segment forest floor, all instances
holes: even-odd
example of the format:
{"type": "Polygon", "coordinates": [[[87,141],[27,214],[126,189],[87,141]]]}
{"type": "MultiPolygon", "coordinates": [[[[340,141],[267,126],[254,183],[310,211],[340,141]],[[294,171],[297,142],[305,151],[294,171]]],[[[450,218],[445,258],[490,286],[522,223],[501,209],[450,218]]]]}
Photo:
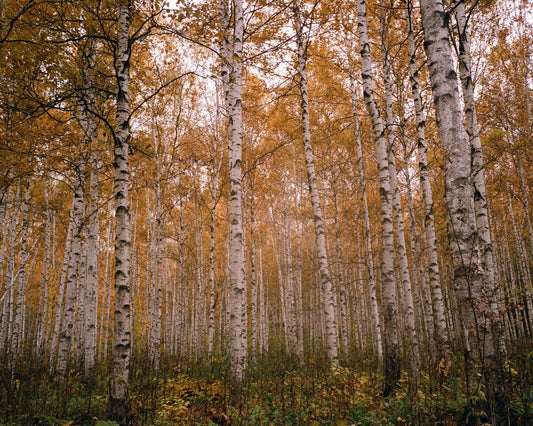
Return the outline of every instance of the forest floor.
{"type": "MultiPolygon", "coordinates": [[[[430,372],[422,371],[416,385],[404,373],[394,394],[386,398],[382,396],[382,378],[370,360],[354,362],[349,366],[329,368],[324,360],[309,360],[303,368],[279,357],[269,357],[250,366],[242,403],[239,407],[230,404],[229,385],[227,378],[227,361],[215,358],[210,366],[170,362],[156,377],[145,373],[150,370],[137,363],[133,370],[130,395],[135,424],[142,425],[402,425],[452,425],[465,423],[467,414],[471,424],[483,424],[486,419],[482,410],[467,412],[467,400],[483,403],[484,395],[481,390],[474,395],[467,395],[461,374],[453,372],[453,364],[436,363],[430,372]]],[[[105,421],[109,378],[102,367],[95,380],[88,382],[78,373],[72,371],[65,383],[59,383],[29,362],[19,364],[17,378],[10,378],[8,372],[0,366],[0,425],[88,425],[111,426],[116,424],[105,421]]],[[[531,343],[510,353],[509,372],[511,383],[510,405],[513,424],[533,425],[533,349],[531,343]]]]}

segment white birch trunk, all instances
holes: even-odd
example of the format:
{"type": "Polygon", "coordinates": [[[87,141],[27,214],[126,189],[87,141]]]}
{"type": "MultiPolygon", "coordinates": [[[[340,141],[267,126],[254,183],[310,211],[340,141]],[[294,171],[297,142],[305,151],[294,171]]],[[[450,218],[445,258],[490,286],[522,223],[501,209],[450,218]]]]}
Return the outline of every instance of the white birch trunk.
{"type": "Polygon", "coordinates": [[[388,46],[385,39],[385,21],[382,21],[382,33],[383,65],[385,94],[386,118],[387,132],[390,185],[392,194],[393,218],[396,238],[397,258],[400,267],[399,270],[400,281],[403,297],[403,308],[405,311],[405,320],[406,332],[408,340],[408,356],[410,364],[411,375],[415,380],[418,378],[420,365],[420,357],[416,324],[414,300],[408,262],[402,209],[397,176],[395,152],[393,128],[394,124],[391,74],[388,51],[388,46]]]}
{"type": "MultiPolygon", "coordinates": [[[[470,42],[466,34],[467,19],[465,15],[465,6],[462,2],[457,5],[455,12],[459,34],[459,69],[463,91],[464,109],[466,128],[471,147],[472,163],[472,183],[474,187],[474,209],[476,217],[477,241],[481,254],[481,263],[483,271],[484,290],[488,292],[491,313],[490,318],[492,335],[494,347],[494,356],[502,359],[492,361],[494,369],[498,365],[504,365],[507,359],[507,352],[501,319],[501,305],[495,279],[495,270],[490,232],[485,183],[485,173],[483,163],[483,152],[481,148],[481,142],[474,98],[474,88],[470,68],[470,42]]],[[[504,395],[505,389],[494,390],[498,394],[504,395]]],[[[526,217],[530,216],[526,209],[526,217]]]]}
{"type": "Polygon", "coordinates": [[[282,242],[283,248],[280,252],[285,255],[285,292],[287,334],[286,334],[288,353],[292,356],[299,357],[298,350],[297,330],[296,317],[295,286],[292,253],[291,235],[290,231],[292,226],[287,214],[284,221],[283,236],[282,242]]]}
{"type": "Polygon", "coordinates": [[[510,283],[517,288],[513,293],[518,293],[514,304],[522,307],[519,312],[522,319],[522,335],[531,335],[531,324],[528,320],[527,316],[528,310],[528,300],[531,300],[531,281],[528,273],[525,269],[523,263],[521,236],[518,230],[510,193],[510,189],[508,184],[507,189],[507,202],[508,210],[511,221],[511,226],[514,238],[515,251],[512,257],[507,243],[507,257],[509,260],[509,265],[510,283]]]}
{"type": "Polygon", "coordinates": [[[376,146],[376,151],[378,163],[379,187],[381,211],[382,255],[381,274],[383,317],[384,325],[383,341],[384,351],[384,368],[385,382],[384,395],[389,395],[395,387],[400,375],[398,332],[396,323],[397,319],[396,304],[396,284],[394,274],[394,250],[392,202],[391,197],[389,167],[387,153],[387,143],[382,121],[376,105],[373,86],[372,67],[368,34],[368,27],[366,17],[366,0],[358,0],[357,7],[358,27],[360,42],[362,67],[363,90],[367,108],[371,118],[376,146]]]}
{"type": "Polygon", "coordinates": [[[138,266],[137,258],[138,254],[137,239],[137,233],[139,205],[139,196],[136,197],[135,207],[131,213],[132,233],[131,257],[130,270],[131,294],[131,322],[132,326],[131,335],[131,353],[135,355],[136,347],[136,341],[141,339],[137,339],[136,327],[137,315],[136,305],[138,299],[139,287],[139,282],[137,270],[138,266]]]}
{"type": "Polygon", "coordinates": [[[257,305],[257,287],[256,264],[256,225],[255,210],[253,190],[253,181],[250,182],[250,192],[252,192],[249,203],[250,207],[250,245],[251,249],[250,258],[250,296],[251,334],[251,351],[250,356],[252,360],[255,359],[257,352],[258,328],[257,305]]]}
{"type": "Polygon", "coordinates": [[[427,268],[434,318],[435,338],[440,356],[448,360],[450,355],[442,291],[438,260],[433,209],[433,198],[427,166],[427,144],[425,134],[425,128],[426,118],[418,81],[418,68],[416,62],[415,40],[411,22],[411,15],[409,10],[409,29],[408,36],[409,64],[411,91],[415,106],[415,112],[417,128],[417,140],[418,162],[420,177],[420,183],[424,208],[424,231],[426,255],[428,263],[427,268]]]}
{"type": "Polygon", "coordinates": [[[65,300],[66,286],[67,275],[70,259],[70,255],[74,231],[73,210],[75,206],[73,202],[71,209],[69,223],[65,245],[61,273],[59,280],[59,285],[56,306],[56,312],[52,337],[50,351],[50,361],[51,373],[53,371],[57,357],[57,347],[62,324],[64,300],[65,300]]]}
{"type": "Polygon", "coordinates": [[[231,11],[226,0],[220,0],[219,7],[223,38],[221,45],[222,67],[222,77],[225,93],[226,108],[228,115],[229,156],[230,190],[230,239],[229,243],[230,281],[229,305],[230,313],[229,317],[230,341],[230,364],[232,380],[232,402],[241,403],[243,383],[247,364],[247,329],[246,290],[243,233],[242,202],[242,134],[242,65],[244,26],[242,0],[235,0],[231,11]],[[233,27],[229,23],[233,16],[233,27]]]}
{"type": "Polygon", "coordinates": [[[276,224],[273,212],[272,210],[270,211],[272,223],[272,246],[273,248],[275,261],[277,266],[278,282],[280,298],[280,312],[284,338],[285,342],[285,349],[286,353],[291,353],[291,346],[292,340],[289,334],[291,328],[289,324],[288,305],[288,301],[286,295],[286,284],[287,278],[284,266],[282,263],[285,258],[284,250],[286,246],[282,243],[286,237],[281,238],[276,230],[276,224]]]}
{"type": "Polygon", "coordinates": [[[197,360],[201,357],[201,352],[203,344],[203,332],[202,321],[203,317],[202,312],[204,304],[204,300],[203,269],[203,249],[202,226],[203,228],[200,202],[197,195],[195,198],[195,207],[196,213],[194,218],[195,228],[196,258],[196,285],[194,289],[194,304],[192,314],[193,323],[191,328],[193,337],[192,349],[197,360]]]}
{"type": "Polygon", "coordinates": [[[296,219],[297,223],[297,246],[295,264],[295,289],[296,311],[296,321],[298,345],[297,352],[299,359],[304,360],[304,328],[303,305],[302,280],[303,269],[301,233],[300,221],[297,215],[296,219]]]}
{"type": "Polygon", "coordinates": [[[86,261],[87,257],[86,242],[87,239],[86,218],[84,210],[83,223],[83,237],[81,243],[81,249],[78,266],[78,273],[75,291],[75,296],[76,306],[74,316],[74,326],[72,344],[72,352],[76,355],[75,364],[80,366],[84,356],[84,347],[83,343],[85,339],[85,306],[84,304],[86,296],[86,261]]]}
{"type": "Polygon", "coordinates": [[[74,336],[75,324],[76,302],[77,297],[76,292],[80,275],[80,258],[82,254],[83,246],[83,239],[85,230],[84,223],[84,172],[79,165],[75,169],[75,184],[71,217],[72,225],[72,239],[69,256],[65,287],[65,297],[59,339],[59,344],[56,371],[60,378],[65,378],[68,365],[71,360],[74,336]]]}
{"type": "MultiPolygon", "coordinates": [[[[426,278],[426,263],[422,252],[419,233],[417,227],[410,172],[409,167],[405,167],[404,171],[407,191],[410,226],[411,248],[411,253],[412,259],[418,259],[413,267],[416,275],[420,293],[422,297],[422,301],[418,298],[415,304],[420,311],[422,318],[423,327],[421,324],[420,328],[425,330],[428,351],[433,360],[435,360],[434,329],[434,322],[431,298],[429,294],[426,278]]],[[[409,165],[409,160],[407,150],[407,141],[403,141],[405,147],[404,158],[404,164],[409,165]]],[[[406,138],[402,130],[402,139],[406,138]]]]}
{"type": "MultiPolygon", "coordinates": [[[[485,314],[489,323],[493,348],[486,353],[489,398],[491,402],[491,414],[494,422],[500,423],[508,420],[507,380],[505,365],[507,361],[507,353],[504,332],[501,315],[502,310],[498,290],[495,279],[493,253],[489,224],[482,149],[475,105],[473,81],[471,77],[470,50],[470,44],[466,30],[467,22],[464,3],[460,2],[455,9],[459,36],[459,62],[460,78],[462,83],[466,128],[471,148],[471,174],[473,187],[475,220],[477,231],[477,243],[481,256],[481,269],[483,276],[483,296],[487,298],[489,312],[485,314]]],[[[526,217],[530,216],[526,209],[526,217]]]]}
{"type": "Polygon", "coordinates": [[[278,274],[278,280],[280,296],[280,310],[282,326],[285,339],[285,348],[286,352],[290,352],[290,343],[289,330],[287,317],[287,306],[285,292],[285,277],[282,270],[281,259],[282,255],[280,252],[277,256],[278,274]]]}
{"type": "Polygon", "coordinates": [[[349,75],[350,79],[352,112],[354,128],[354,137],[356,145],[357,160],[360,183],[361,203],[363,218],[363,223],[364,243],[366,250],[365,262],[370,299],[370,303],[373,341],[379,361],[383,359],[383,349],[381,323],[378,305],[372,248],[372,238],[370,230],[370,223],[368,203],[366,187],[366,175],[364,166],[361,135],[357,107],[358,101],[355,86],[355,77],[351,69],[349,75]]]}
{"type": "Polygon", "coordinates": [[[111,288],[109,277],[110,273],[111,243],[113,237],[112,226],[111,222],[109,222],[108,229],[108,236],[106,241],[104,275],[102,293],[101,311],[100,332],[100,346],[99,355],[103,360],[107,359],[108,349],[109,327],[110,302],[111,288]]]}
{"type": "MultiPolygon", "coordinates": [[[[10,186],[4,183],[0,188],[0,235],[4,235],[5,228],[6,222],[6,213],[8,210],[6,206],[9,195],[10,190],[10,186]]],[[[3,256],[0,256],[0,269],[3,265],[3,256]]],[[[2,249],[0,249],[0,252],[2,252],[4,241],[2,238],[2,249]]],[[[5,176],[6,179],[9,175],[9,172],[5,176]]]]}
{"type": "Polygon", "coordinates": [[[335,189],[333,189],[334,213],[334,224],[335,246],[335,255],[337,271],[336,270],[337,280],[336,284],[338,299],[338,310],[340,325],[340,337],[342,356],[344,360],[348,360],[349,350],[348,342],[347,315],[346,286],[344,277],[342,255],[340,244],[341,235],[339,221],[338,195],[335,189]]]}
{"type": "Polygon", "coordinates": [[[183,275],[184,253],[184,242],[185,244],[183,213],[183,203],[180,197],[179,203],[180,211],[180,215],[178,239],[178,254],[177,277],[177,284],[179,293],[178,304],[178,329],[177,344],[180,355],[184,353],[185,346],[185,342],[183,334],[185,326],[185,309],[183,308],[184,296],[184,282],[183,275]]]}
{"type": "MultiPolygon", "coordinates": [[[[87,257],[86,261],[87,267],[86,289],[84,302],[85,308],[84,365],[86,377],[92,377],[94,373],[94,368],[96,353],[97,309],[98,274],[98,235],[99,231],[98,202],[98,174],[99,160],[96,150],[97,128],[95,116],[85,109],[84,116],[85,145],[90,152],[89,167],[89,190],[87,216],[87,257]]],[[[90,46],[84,77],[87,90],[87,97],[86,102],[89,108],[94,108],[95,95],[92,89],[95,57],[96,41],[92,40],[90,46]]]]}
{"type": "Polygon", "coordinates": [[[259,265],[258,276],[259,298],[259,304],[260,308],[259,312],[260,318],[260,350],[263,355],[268,353],[269,345],[269,326],[267,304],[267,296],[264,279],[263,273],[263,264],[262,247],[263,246],[259,245],[259,265]]]}
{"type": "Polygon", "coordinates": [[[131,349],[131,335],[132,323],[131,319],[130,272],[131,230],[129,206],[129,166],[128,162],[130,135],[129,114],[130,116],[129,84],[130,39],[129,35],[130,19],[130,0],[118,4],[118,24],[116,61],[117,88],[115,142],[114,151],[114,187],[116,228],[115,233],[115,294],[113,344],[113,363],[110,388],[110,396],[108,410],[108,417],[121,423],[128,423],[131,416],[128,395],[131,349]]]}
{"type": "Polygon", "coordinates": [[[296,2],[294,8],[294,17],[296,30],[297,52],[297,69],[299,80],[300,99],[302,111],[303,141],[309,190],[314,219],[316,246],[317,244],[320,275],[320,285],[323,303],[324,324],[326,336],[325,344],[327,356],[334,366],[338,363],[339,348],[335,296],[333,288],[327,256],[324,223],[321,204],[319,196],[317,179],[315,170],[313,149],[311,142],[310,124],[306,64],[306,43],[299,2],[296,2]]]}
{"type": "MultiPolygon", "coordinates": [[[[530,57],[527,46],[525,44],[524,27],[527,20],[524,15],[524,11],[527,1],[523,0],[519,2],[519,21],[518,19],[519,31],[518,39],[520,46],[520,57],[522,64],[522,93],[524,97],[526,113],[528,118],[528,125],[533,133],[533,115],[529,84],[530,78],[529,65],[530,67],[530,57]]],[[[529,244],[529,260],[533,262],[533,228],[529,206],[530,192],[530,188],[525,185],[524,180],[524,176],[522,162],[519,154],[516,159],[516,167],[522,194],[522,202],[524,206],[529,244]]]]}
{"type": "Polygon", "coordinates": [[[215,295],[215,259],[214,255],[215,247],[215,227],[216,213],[217,197],[218,173],[216,177],[213,181],[211,190],[212,202],[210,213],[210,221],[209,264],[209,301],[208,324],[208,351],[207,355],[210,363],[212,358],[214,345],[215,327],[215,310],[216,306],[215,295]]]}
{"type": "Polygon", "coordinates": [[[15,360],[19,355],[24,338],[23,334],[26,305],[26,289],[27,285],[26,274],[28,258],[29,257],[27,245],[29,208],[30,196],[30,181],[29,178],[26,184],[24,200],[21,209],[21,224],[20,259],[18,275],[18,279],[15,306],[11,346],[13,366],[15,360]]]}
{"type": "MultiPolygon", "coordinates": [[[[15,258],[15,247],[16,231],[18,220],[18,213],[14,207],[6,209],[6,222],[4,237],[3,241],[5,241],[2,248],[6,250],[6,260],[4,286],[4,292],[1,299],[3,304],[0,327],[0,354],[4,359],[8,359],[10,349],[11,327],[13,320],[14,278],[15,258]],[[10,216],[10,210],[13,210],[12,214],[10,216]]],[[[19,201],[20,195],[20,187],[18,187],[16,194],[12,199],[13,206],[19,201]]]]}
{"type": "MultiPolygon", "coordinates": [[[[295,256],[293,260],[294,298],[295,296],[296,324],[297,346],[297,353],[298,359],[303,360],[304,358],[304,329],[303,306],[302,281],[303,267],[303,255],[302,238],[303,230],[302,221],[299,215],[300,207],[300,193],[299,189],[294,195],[295,203],[294,207],[295,217],[294,219],[296,235],[296,245],[295,256]]],[[[292,163],[293,171],[293,175],[297,177],[296,166],[296,153],[294,155],[295,159],[292,163]]],[[[297,147],[294,147],[294,151],[297,151],[297,147]]]]}
{"type": "Polygon", "coordinates": [[[464,127],[456,72],[454,68],[445,15],[441,0],[421,0],[421,11],[425,40],[424,44],[428,60],[437,122],[441,143],[445,150],[445,174],[446,202],[448,214],[448,229],[454,273],[455,290],[465,331],[466,349],[471,345],[473,358],[482,365],[482,373],[488,392],[488,399],[493,424],[502,424],[508,421],[507,404],[504,368],[505,358],[500,356],[499,324],[491,319],[499,315],[494,299],[494,284],[492,268],[488,275],[484,264],[486,247],[481,247],[482,253],[481,260],[478,251],[479,237],[476,228],[474,198],[478,196],[473,190],[471,158],[471,147],[464,127]]]}
{"type": "Polygon", "coordinates": [[[156,247],[152,247],[153,255],[152,276],[153,278],[152,283],[153,287],[150,300],[150,338],[149,336],[150,357],[154,370],[158,372],[160,367],[161,347],[161,332],[162,310],[162,253],[163,249],[162,244],[162,233],[161,190],[161,183],[160,172],[161,164],[160,159],[159,144],[156,138],[156,128],[157,124],[154,117],[152,124],[153,142],[155,149],[155,184],[154,209],[153,214],[155,225],[153,243],[156,247]]]}
{"type": "Polygon", "coordinates": [[[46,207],[45,216],[45,241],[43,255],[41,278],[39,300],[39,309],[37,317],[37,332],[35,354],[39,356],[43,356],[45,347],[44,346],[47,332],[48,316],[49,283],[50,279],[50,268],[51,232],[52,221],[51,218],[51,212],[49,204],[49,196],[48,181],[45,180],[44,185],[45,207],[46,207]]]}

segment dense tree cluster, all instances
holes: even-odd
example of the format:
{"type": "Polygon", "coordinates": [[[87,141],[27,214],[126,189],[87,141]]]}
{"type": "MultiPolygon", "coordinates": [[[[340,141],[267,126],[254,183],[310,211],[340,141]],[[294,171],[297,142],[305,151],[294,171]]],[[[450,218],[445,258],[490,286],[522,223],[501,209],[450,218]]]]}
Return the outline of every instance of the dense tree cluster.
{"type": "Polygon", "coordinates": [[[527,1],[354,0],[164,1],[154,0],[2,0],[0,4],[0,357],[2,375],[14,381],[27,359],[35,360],[61,382],[73,369],[93,378],[96,366],[110,361],[109,419],[129,423],[128,384],[131,364],[143,359],[154,372],[165,362],[208,362],[228,356],[233,404],[240,405],[247,368],[260,358],[279,353],[301,365],[321,355],[333,365],[354,365],[367,357],[384,373],[384,395],[394,394],[403,369],[415,389],[422,370],[465,377],[471,414],[483,400],[474,397],[480,389],[487,395],[485,409],[494,425],[510,422],[508,348],[533,333],[533,230],[530,201],[533,173],[532,11],[527,1]]]}

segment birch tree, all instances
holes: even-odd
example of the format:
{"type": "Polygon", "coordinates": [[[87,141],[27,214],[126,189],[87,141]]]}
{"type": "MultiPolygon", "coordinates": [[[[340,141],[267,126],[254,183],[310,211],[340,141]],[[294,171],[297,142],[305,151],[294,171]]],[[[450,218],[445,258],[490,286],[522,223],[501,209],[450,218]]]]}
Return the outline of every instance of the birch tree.
{"type": "MultiPolygon", "coordinates": [[[[11,191],[9,199],[11,206],[8,205],[5,212],[5,221],[2,243],[2,252],[0,257],[6,257],[4,276],[4,291],[1,300],[2,304],[2,308],[0,330],[0,354],[4,359],[8,359],[10,352],[9,342],[11,334],[11,326],[13,323],[13,306],[15,277],[14,273],[15,265],[15,246],[16,230],[18,222],[18,210],[14,207],[20,200],[20,186],[17,186],[16,192],[11,191]]],[[[1,261],[0,263],[0,269],[4,269],[1,261]]]]}
{"type": "Polygon", "coordinates": [[[24,323],[26,308],[27,269],[29,254],[27,245],[29,222],[30,182],[28,177],[25,186],[25,194],[21,209],[21,238],[20,261],[18,274],[18,280],[16,296],[11,344],[11,349],[12,355],[15,359],[18,357],[24,338],[24,323]]]}
{"type": "Polygon", "coordinates": [[[406,325],[408,337],[409,356],[411,375],[416,381],[420,364],[420,358],[418,342],[418,338],[416,330],[415,314],[411,279],[409,271],[403,217],[397,176],[395,152],[395,145],[393,129],[394,125],[390,55],[389,50],[386,27],[388,24],[386,20],[382,18],[382,30],[383,68],[385,92],[385,116],[387,128],[387,140],[388,144],[387,151],[391,193],[391,198],[393,209],[393,219],[396,238],[397,256],[400,272],[400,279],[406,317],[406,325]]]}
{"type": "MultiPolygon", "coordinates": [[[[35,353],[40,356],[44,356],[45,342],[45,337],[47,333],[47,328],[49,315],[48,311],[50,283],[51,257],[52,223],[52,214],[49,203],[49,186],[48,181],[45,177],[44,186],[45,208],[45,239],[43,255],[41,279],[40,286],[36,338],[36,344],[35,353]]],[[[0,260],[0,265],[3,263],[0,260]]]]}
{"type": "Polygon", "coordinates": [[[72,219],[76,208],[76,203],[73,202],[71,207],[69,224],[65,242],[61,272],[59,279],[59,284],[57,292],[55,320],[53,323],[53,331],[51,340],[50,361],[51,371],[53,371],[55,363],[57,359],[57,355],[56,351],[58,346],[59,336],[61,329],[63,309],[66,291],[66,286],[67,274],[70,261],[70,256],[75,228],[75,224],[72,219]]]}
{"type": "Polygon", "coordinates": [[[251,340],[250,344],[251,348],[250,358],[254,359],[257,354],[258,326],[257,282],[256,259],[257,256],[256,251],[256,236],[257,232],[256,229],[255,198],[253,193],[254,187],[254,179],[252,175],[250,179],[250,192],[248,205],[250,206],[250,288],[250,306],[251,340]]]}
{"type": "Polygon", "coordinates": [[[493,318],[498,315],[494,302],[494,282],[483,272],[485,268],[480,260],[474,203],[474,191],[472,183],[471,148],[463,122],[457,76],[453,61],[447,27],[447,21],[441,0],[421,0],[421,11],[426,53],[428,60],[437,124],[441,143],[445,151],[445,174],[446,202],[448,217],[448,230],[456,295],[464,329],[464,343],[467,354],[476,362],[481,364],[482,375],[487,387],[489,405],[493,424],[505,424],[509,422],[507,406],[505,378],[503,365],[506,360],[497,356],[498,335],[493,318]]]}
{"type": "Polygon", "coordinates": [[[94,372],[95,357],[96,353],[97,305],[98,273],[97,244],[99,229],[98,210],[97,206],[98,200],[98,173],[99,163],[96,144],[97,134],[97,128],[96,117],[90,113],[90,109],[94,109],[95,95],[93,86],[94,82],[94,71],[96,51],[96,40],[91,38],[85,60],[83,77],[85,89],[84,104],[82,108],[82,125],[84,133],[84,145],[89,153],[89,179],[87,217],[87,273],[85,299],[85,320],[84,363],[86,377],[91,377],[94,372]]]}
{"type": "Polygon", "coordinates": [[[366,0],[357,0],[357,13],[362,65],[363,93],[368,112],[371,118],[375,141],[378,166],[381,215],[382,261],[381,267],[382,305],[384,324],[383,338],[385,383],[384,394],[388,395],[393,392],[400,375],[399,352],[399,347],[396,320],[397,322],[396,301],[396,285],[394,271],[394,246],[392,213],[392,205],[390,183],[389,162],[387,152],[387,143],[382,120],[376,105],[373,85],[372,64],[370,53],[370,45],[368,35],[368,26],[366,18],[366,0]]]}
{"type": "Polygon", "coordinates": [[[440,354],[447,359],[449,358],[449,346],[444,309],[444,303],[440,280],[433,208],[434,204],[428,171],[427,152],[427,143],[425,133],[426,118],[418,80],[418,68],[416,60],[415,39],[410,4],[408,0],[408,43],[409,65],[409,75],[411,87],[411,93],[414,101],[417,135],[418,166],[420,177],[420,181],[424,210],[424,226],[425,246],[428,265],[427,266],[430,290],[433,309],[435,330],[435,337],[440,354]]]}
{"type": "Polygon", "coordinates": [[[83,240],[85,229],[84,223],[85,203],[84,195],[85,175],[85,170],[79,163],[74,170],[74,187],[71,216],[72,226],[72,238],[66,271],[65,294],[59,338],[59,343],[57,359],[57,373],[62,379],[66,376],[68,364],[71,360],[72,349],[74,336],[75,316],[78,282],[80,274],[80,266],[83,247],[83,240]]]}
{"type": "Polygon", "coordinates": [[[467,21],[464,3],[460,2],[456,8],[456,17],[459,40],[458,54],[459,58],[459,68],[464,104],[464,113],[466,121],[466,130],[471,149],[471,174],[476,230],[476,242],[480,251],[481,261],[480,266],[482,275],[484,296],[487,300],[489,312],[487,320],[490,328],[487,332],[491,334],[493,348],[486,353],[487,361],[490,393],[494,392],[491,409],[494,422],[504,422],[507,418],[508,404],[506,386],[506,374],[504,366],[507,360],[507,355],[504,332],[501,321],[499,295],[495,280],[493,252],[489,225],[485,181],[485,174],[483,164],[483,157],[475,104],[473,82],[471,74],[470,53],[470,43],[467,34],[467,21]]]}
{"type": "Polygon", "coordinates": [[[108,409],[108,416],[111,420],[127,424],[130,420],[131,415],[128,394],[131,350],[131,331],[132,327],[130,285],[130,268],[131,230],[129,206],[129,164],[128,159],[130,146],[130,124],[129,73],[131,49],[129,32],[131,0],[121,1],[118,7],[118,23],[116,61],[117,95],[116,104],[116,122],[114,142],[114,188],[116,229],[115,234],[115,300],[113,342],[113,362],[108,409]]]}
{"type": "Polygon", "coordinates": [[[339,348],[339,343],[336,312],[335,294],[333,288],[327,254],[323,215],[319,195],[314,156],[311,140],[310,117],[306,64],[307,56],[307,47],[309,42],[304,33],[304,20],[301,1],[294,1],[293,12],[297,46],[297,71],[301,105],[303,133],[303,141],[309,190],[313,212],[315,229],[315,238],[318,252],[320,276],[320,285],[322,296],[326,343],[326,350],[328,357],[333,364],[338,364],[339,348]]]}
{"type": "Polygon", "coordinates": [[[211,179],[210,184],[211,201],[210,210],[209,245],[209,289],[208,322],[208,360],[212,359],[214,345],[215,329],[216,290],[215,285],[215,239],[216,209],[220,199],[219,190],[219,180],[223,157],[218,141],[218,131],[216,131],[215,138],[216,143],[214,147],[211,179]]]}
{"type": "Polygon", "coordinates": [[[151,267],[152,271],[151,290],[151,294],[149,306],[150,326],[149,344],[150,352],[150,358],[153,364],[154,371],[158,371],[160,367],[161,349],[162,298],[163,275],[163,242],[162,244],[163,235],[161,202],[161,168],[163,167],[162,158],[164,152],[158,139],[157,132],[157,120],[154,113],[152,120],[152,140],[155,150],[155,181],[154,210],[151,215],[155,218],[155,223],[152,233],[153,233],[152,244],[155,250],[152,254],[153,260],[151,267]]]}
{"type": "Polygon", "coordinates": [[[382,360],[383,356],[382,329],[377,297],[376,282],[372,249],[372,238],[370,228],[370,218],[368,205],[366,175],[364,166],[361,135],[359,121],[359,116],[357,108],[358,100],[355,84],[355,77],[353,67],[349,70],[351,102],[354,131],[353,130],[356,149],[357,161],[360,187],[363,219],[363,232],[366,255],[364,258],[364,263],[366,268],[370,302],[373,342],[374,342],[378,359],[382,360]]]}
{"type": "Polygon", "coordinates": [[[219,16],[221,28],[221,43],[220,47],[221,65],[221,73],[225,96],[226,111],[228,119],[229,161],[230,183],[230,230],[229,253],[229,282],[230,288],[229,303],[230,356],[232,383],[232,400],[236,403],[241,403],[243,382],[247,363],[247,324],[245,266],[243,235],[242,196],[242,140],[243,136],[242,105],[242,72],[244,19],[242,1],[238,0],[231,2],[227,0],[219,0],[219,16]]]}

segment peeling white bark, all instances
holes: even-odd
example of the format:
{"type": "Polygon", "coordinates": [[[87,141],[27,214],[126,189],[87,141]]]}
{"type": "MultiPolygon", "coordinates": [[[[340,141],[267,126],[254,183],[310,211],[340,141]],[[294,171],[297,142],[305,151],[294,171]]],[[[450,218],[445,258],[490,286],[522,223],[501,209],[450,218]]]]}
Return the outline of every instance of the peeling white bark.
{"type": "Polygon", "coordinates": [[[408,350],[411,376],[416,379],[418,376],[420,365],[420,357],[417,332],[416,327],[415,310],[411,279],[409,269],[407,254],[403,216],[398,183],[396,167],[395,148],[393,128],[395,124],[394,121],[392,91],[391,74],[387,42],[385,32],[385,21],[382,21],[382,30],[383,68],[384,76],[387,135],[388,146],[387,148],[389,165],[390,185],[392,194],[393,218],[396,238],[397,258],[399,266],[399,273],[400,281],[403,297],[403,308],[405,312],[405,324],[408,340],[408,350]]]}
{"type": "Polygon", "coordinates": [[[129,155],[130,129],[129,118],[130,112],[129,89],[130,41],[129,33],[130,21],[130,0],[118,5],[118,24],[116,62],[117,90],[115,139],[114,152],[114,190],[116,227],[115,232],[115,270],[114,274],[115,291],[113,339],[113,363],[110,386],[109,415],[111,419],[127,423],[130,415],[129,410],[128,394],[131,350],[131,332],[132,328],[131,307],[130,259],[131,245],[131,234],[129,188],[129,166],[128,159],[129,155]]]}
{"type": "Polygon", "coordinates": [[[67,368],[71,359],[74,335],[75,323],[75,316],[77,296],[76,292],[80,275],[80,258],[82,254],[83,246],[83,239],[85,230],[84,223],[84,212],[85,208],[84,197],[84,170],[78,165],[75,170],[75,186],[73,195],[71,219],[72,223],[72,239],[69,256],[65,287],[65,298],[62,314],[61,331],[59,335],[59,345],[57,359],[57,374],[62,378],[66,377],[67,368]]]}
{"type": "Polygon", "coordinates": [[[375,100],[372,73],[372,63],[370,53],[370,44],[368,34],[368,26],[366,18],[366,0],[358,0],[357,6],[358,28],[360,42],[362,66],[363,93],[367,108],[372,121],[378,164],[379,186],[381,209],[382,255],[381,273],[383,322],[384,326],[383,336],[385,385],[384,394],[388,395],[392,392],[400,376],[399,357],[399,349],[397,325],[396,298],[396,283],[394,273],[394,257],[393,218],[390,182],[389,163],[387,153],[387,144],[383,124],[375,100]]]}
{"type": "Polygon", "coordinates": [[[417,127],[417,140],[418,162],[420,177],[420,183],[424,208],[424,230],[426,255],[428,263],[427,267],[434,319],[435,337],[440,355],[449,360],[449,346],[444,309],[444,304],[440,281],[440,274],[438,260],[433,209],[433,198],[427,166],[427,144],[425,134],[425,127],[426,119],[418,81],[418,68],[416,62],[415,40],[411,23],[410,25],[408,35],[409,64],[411,91],[415,106],[415,112],[417,127]]]}
{"type": "Polygon", "coordinates": [[[293,11],[294,15],[297,46],[297,70],[299,78],[299,87],[302,112],[303,142],[309,190],[313,212],[315,229],[315,236],[318,254],[320,277],[320,285],[323,304],[324,324],[326,337],[325,344],[327,355],[333,364],[338,364],[339,348],[339,342],[337,324],[335,295],[333,288],[327,254],[324,223],[322,209],[318,191],[318,186],[314,162],[314,156],[311,142],[309,101],[308,96],[306,61],[306,41],[304,37],[304,31],[299,3],[295,2],[293,11]]]}
{"type": "Polygon", "coordinates": [[[446,203],[448,215],[448,236],[449,236],[456,296],[465,334],[465,348],[482,367],[482,376],[487,386],[489,406],[494,424],[502,424],[508,421],[506,405],[504,367],[505,357],[495,356],[494,348],[498,346],[498,327],[491,317],[498,316],[493,297],[494,289],[493,274],[489,277],[484,268],[484,253],[479,253],[479,238],[476,225],[474,198],[479,195],[475,193],[472,180],[471,148],[463,121],[457,77],[452,57],[445,14],[441,0],[421,0],[421,10],[424,35],[437,122],[441,143],[445,151],[445,177],[446,203]]]}
{"type": "MultiPolygon", "coordinates": [[[[372,248],[372,237],[370,231],[370,220],[366,187],[366,174],[364,166],[362,145],[357,107],[358,102],[358,98],[355,86],[355,75],[351,69],[349,75],[350,79],[351,94],[352,112],[354,127],[354,137],[356,145],[357,160],[359,177],[362,207],[364,243],[366,251],[366,256],[364,256],[369,292],[373,340],[378,358],[378,359],[383,360],[383,349],[381,323],[378,304],[376,286],[376,281],[372,248]]],[[[362,274],[360,268],[357,274],[362,274]]]]}
{"type": "Polygon", "coordinates": [[[247,322],[245,268],[242,204],[242,132],[243,128],[242,115],[242,70],[244,25],[242,0],[235,0],[231,11],[227,0],[219,0],[219,14],[223,39],[221,43],[221,49],[222,65],[221,69],[225,95],[226,109],[228,116],[230,200],[229,283],[230,287],[229,301],[230,361],[233,386],[232,398],[234,403],[240,402],[247,363],[247,322]]]}

